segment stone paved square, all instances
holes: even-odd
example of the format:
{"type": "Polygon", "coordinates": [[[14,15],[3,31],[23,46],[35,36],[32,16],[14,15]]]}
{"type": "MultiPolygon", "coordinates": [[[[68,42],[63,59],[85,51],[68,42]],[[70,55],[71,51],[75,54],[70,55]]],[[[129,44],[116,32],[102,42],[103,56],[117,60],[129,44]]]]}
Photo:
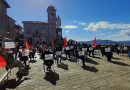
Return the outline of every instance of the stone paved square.
{"type": "Polygon", "coordinates": [[[121,56],[121,58],[119,59],[117,59],[120,56],[115,55],[116,59],[115,58],[113,58],[111,63],[104,60],[100,58],[100,54],[97,54],[96,57],[92,58],[93,57],[88,57],[88,59],[86,63],[86,67],[84,68],[82,68],[82,64],[80,60],[79,59],[79,63],[78,63],[75,61],[64,60],[62,65],[58,67],[56,66],[58,65],[54,64],[54,68],[55,72],[45,73],[43,69],[43,63],[41,59],[40,60],[37,54],[37,62],[33,63],[30,63],[31,68],[28,75],[23,77],[20,81],[16,82],[15,80],[16,76],[17,68],[13,69],[12,74],[8,81],[0,89],[1,90],[130,90],[130,60],[129,58],[125,56],[121,56]]]}

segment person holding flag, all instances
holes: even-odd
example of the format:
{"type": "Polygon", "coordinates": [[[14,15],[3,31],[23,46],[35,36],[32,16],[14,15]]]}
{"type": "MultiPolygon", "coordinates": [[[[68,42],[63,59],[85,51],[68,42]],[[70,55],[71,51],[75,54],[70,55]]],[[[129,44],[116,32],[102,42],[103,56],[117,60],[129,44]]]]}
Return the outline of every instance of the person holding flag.
{"type": "Polygon", "coordinates": [[[27,66],[28,57],[30,53],[31,47],[29,43],[27,38],[26,37],[25,48],[22,48],[21,56],[20,57],[20,61],[23,61],[26,68],[30,68],[28,63],[28,65],[27,66]]]}
{"type": "Polygon", "coordinates": [[[66,59],[67,57],[68,55],[70,60],[70,47],[68,46],[68,42],[66,36],[64,39],[64,49],[65,47],[64,51],[65,49],[66,59]]]}

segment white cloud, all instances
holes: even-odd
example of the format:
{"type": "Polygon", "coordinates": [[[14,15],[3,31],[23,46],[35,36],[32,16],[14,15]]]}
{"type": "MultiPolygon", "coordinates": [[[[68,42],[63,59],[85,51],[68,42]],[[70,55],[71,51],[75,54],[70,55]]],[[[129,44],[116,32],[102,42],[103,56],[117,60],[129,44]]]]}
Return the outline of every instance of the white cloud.
{"type": "Polygon", "coordinates": [[[65,33],[68,33],[72,30],[65,30],[65,33]]]}
{"type": "Polygon", "coordinates": [[[68,34],[69,33],[74,30],[71,29],[71,30],[64,29],[63,32],[68,34]]]}
{"type": "Polygon", "coordinates": [[[68,29],[77,29],[79,27],[75,25],[65,25],[67,26],[63,26],[63,28],[68,29]]]}
{"type": "Polygon", "coordinates": [[[100,35],[105,35],[105,33],[101,33],[100,35]]]}
{"type": "Polygon", "coordinates": [[[78,24],[85,26],[87,24],[84,22],[79,22],[78,24]]]}
{"type": "Polygon", "coordinates": [[[80,21],[76,20],[72,20],[74,21],[70,21],[71,23],[78,24],[84,26],[88,24],[85,22],[80,21]]]}
{"type": "Polygon", "coordinates": [[[107,29],[111,30],[114,29],[118,29],[123,30],[130,29],[130,24],[121,24],[111,23],[107,21],[98,21],[100,22],[93,23],[89,23],[89,25],[85,28],[84,29],[84,30],[93,31],[102,30],[107,29]]]}
{"type": "Polygon", "coordinates": [[[124,40],[128,40],[130,37],[130,29],[126,29],[128,30],[122,30],[119,32],[110,36],[107,37],[110,39],[115,39],[124,40]]]}

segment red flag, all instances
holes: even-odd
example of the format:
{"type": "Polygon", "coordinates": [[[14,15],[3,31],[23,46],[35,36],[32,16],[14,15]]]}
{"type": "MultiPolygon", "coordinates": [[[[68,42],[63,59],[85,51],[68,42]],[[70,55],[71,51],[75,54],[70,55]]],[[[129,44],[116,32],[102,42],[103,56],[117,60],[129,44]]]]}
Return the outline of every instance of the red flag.
{"type": "Polygon", "coordinates": [[[31,48],[31,47],[27,39],[26,40],[26,49],[30,50],[31,48]]]}
{"type": "Polygon", "coordinates": [[[94,48],[98,47],[97,46],[96,42],[96,38],[95,36],[94,43],[94,48]]]}
{"type": "Polygon", "coordinates": [[[54,38],[53,36],[51,42],[52,46],[54,46],[54,38]]]}
{"type": "Polygon", "coordinates": [[[68,45],[68,43],[67,38],[64,38],[64,47],[67,47],[68,45]]]}
{"type": "Polygon", "coordinates": [[[1,68],[5,68],[6,66],[6,61],[3,56],[0,55],[0,66],[1,68]]]}

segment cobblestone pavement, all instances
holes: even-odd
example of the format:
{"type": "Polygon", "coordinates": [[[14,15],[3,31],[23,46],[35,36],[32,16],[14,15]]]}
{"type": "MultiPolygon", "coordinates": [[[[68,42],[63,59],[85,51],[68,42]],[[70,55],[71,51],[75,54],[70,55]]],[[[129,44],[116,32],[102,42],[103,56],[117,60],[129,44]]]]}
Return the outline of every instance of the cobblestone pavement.
{"type": "Polygon", "coordinates": [[[0,77],[2,77],[5,73],[6,70],[4,68],[0,68],[0,77]]]}
{"type": "Polygon", "coordinates": [[[57,67],[57,66],[55,63],[54,66],[55,72],[45,73],[47,74],[44,73],[42,61],[37,56],[37,62],[33,63],[30,63],[31,68],[28,75],[23,77],[22,78],[21,80],[16,82],[15,77],[16,79],[16,75],[17,69],[13,69],[12,74],[10,78],[7,82],[7,83],[3,85],[0,89],[1,90],[130,90],[130,60],[129,58],[125,56],[120,56],[122,57],[117,56],[112,59],[114,61],[112,62],[107,62],[107,61],[100,58],[100,55],[96,55],[94,58],[90,57],[86,63],[86,67],[84,68],[82,68],[82,64],[80,60],[79,63],[75,62],[75,60],[68,61],[68,60],[62,62],[65,63],[57,67]]]}

